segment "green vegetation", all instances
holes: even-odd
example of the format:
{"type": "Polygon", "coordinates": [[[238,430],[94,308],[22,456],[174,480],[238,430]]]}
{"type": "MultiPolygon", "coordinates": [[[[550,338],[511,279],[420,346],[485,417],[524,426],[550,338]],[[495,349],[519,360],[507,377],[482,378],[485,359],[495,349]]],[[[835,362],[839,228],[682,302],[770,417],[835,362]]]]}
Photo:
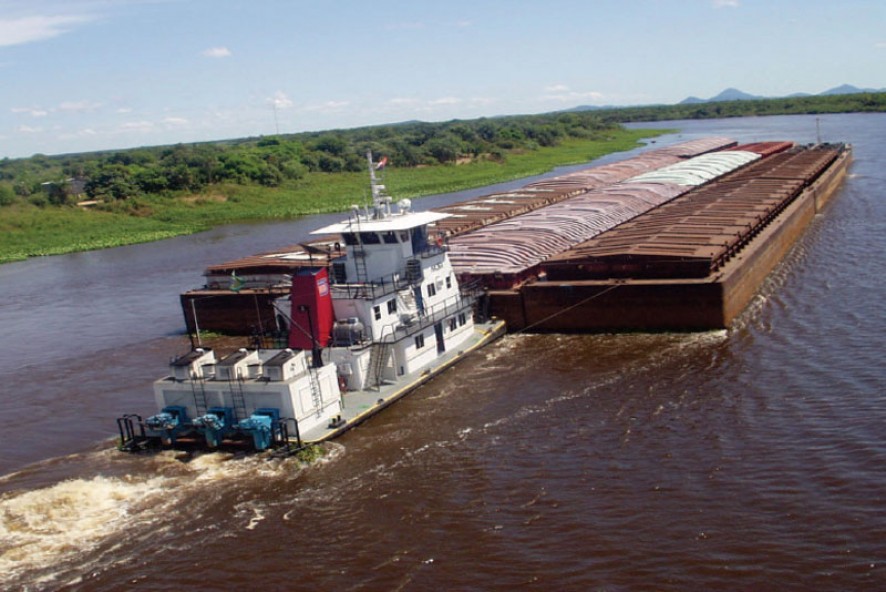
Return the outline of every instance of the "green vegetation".
{"type": "Polygon", "coordinates": [[[664,131],[625,131],[619,123],[764,115],[886,111],[886,92],[595,110],[435,123],[412,122],[403,124],[208,143],[56,156],[37,155],[26,159],[0,159],[0,262],[156,240],[238,221],[278,219],[342,210],[367,200],[366,151],[388,157],[393,166],[387,170],[385,182],[395,198],[419,196],[486,185],[545,172],[558,165],[586,162],[610,152],[632,149],[640,138],[658,135],[664,131]]]}
{"type": "Polygon", "coordinates": [[[296,453],[296,457],[301,463],[308,464],[313,464],[322,458],[325,454],[325,450],[319,445],[311,444],[313,445],[308,445],[301,449],[296,453]]]}
{"type": "Polygon", "coordinates": [[[214,144],[131,150],[132,151],[0,161],[0,188],[5,187],[5,198],[0,206],[0,262],[140,242],[200,231],[221,224],[252,220],[287,219],[301,215],[345,210],[353,203],[365,203],[369,196],[365,157],[359,153],[371,148],[376,155],[387,155],[394,166],[385,169],[385,182],[396,199],[475,187],[545,172],[558,165],[586,162],[607,153],[635,148],[639,139],[664,132],[630,131],[602,122],[593,114],[561,114],[545,116],[431,124],[414,124],[214,144]],[[268,167],[281,165],[299,174],[231,177],[197,157],[212,154],[215,162],[264,162],[268,167]],[[170,190],[168,166],[193,184],[170,190]],[[166,176],[165,189],[149,193],[142,181],[166,176]],[[339,155],[342,171],[326,172],[331,151],[339,155]],[[64,181],[72,173],[81,181],[83,195],[72,194],[74,183],[64,181]],[[397,158],[414,158],[412,167],[402,166],[397,158]],[[80,199],[95,202],[87,208],[75,205],[80,199]],[[442,147],[454,145],[454,156],[442,147]],[[47,179],[58,179],[50,185],[40,185],[47,179]],[[270,155],[291,155],[274,160],[270,155]],[[172,165],[172,153],[180,164],[172,165]],[[199,176],[207,167],[212,173],[199,176]]]}
{"type": "Polygon", "coordinates": [[[631,122],[666,121],[688,119],[699,119],[779,115],[866,112],[886,112],[886,93],[859,93],[848,95],[831,95],[754,100],[742,100],[706,103],[651,106],[595,110],[592,112],[608,121],[631,122]]]}

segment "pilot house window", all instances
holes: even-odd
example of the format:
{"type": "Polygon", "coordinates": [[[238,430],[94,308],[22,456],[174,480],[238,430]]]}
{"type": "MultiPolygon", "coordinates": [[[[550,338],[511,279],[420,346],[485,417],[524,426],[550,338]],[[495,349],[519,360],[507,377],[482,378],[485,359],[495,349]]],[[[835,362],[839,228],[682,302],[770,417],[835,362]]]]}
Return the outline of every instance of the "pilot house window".
{"type": "Polygon", "coordinates": [[[362,232],[358,234],[363,245],[375,244],[380,244],[381,242],[379,235],[373,232],[362,232]]]}

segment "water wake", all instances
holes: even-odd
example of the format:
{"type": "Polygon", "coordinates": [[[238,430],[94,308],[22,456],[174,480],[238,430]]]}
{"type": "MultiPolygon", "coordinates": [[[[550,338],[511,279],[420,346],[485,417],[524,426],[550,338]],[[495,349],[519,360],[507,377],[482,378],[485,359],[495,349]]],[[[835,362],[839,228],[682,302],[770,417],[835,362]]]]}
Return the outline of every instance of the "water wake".
{"type": "MultiPolygon", "coordinates": [[[[107,556],[118,550],[121,542],[137,543],[170,530],[184,500],[205,498],[209,507],[221,481],[236,484],[241,480],[288,478],[298,474],[302,465],[295,459],[270,461],[257,457],[235,458],[231,454],[215,453],[196,456],[188,462],[182,462],[176,453],[165,452],[150,457],[135,459],[141,462],[138,473],[119,476],[100,475],[66,480],[40,489],[10,491],[0,496],[0,581],[5,590],[18,586],[20,590],[43,589],[48,584],[71,578],[71,573],[83,573],[95,568],[107,568],[107,556]]],[[[252,530],[263,518],[261,509],[246,506],[240,515],[243,529],[252,530]]],[[[189,502],[189,518],[196,521],[202,511],[200,506],[189,502]]]]}

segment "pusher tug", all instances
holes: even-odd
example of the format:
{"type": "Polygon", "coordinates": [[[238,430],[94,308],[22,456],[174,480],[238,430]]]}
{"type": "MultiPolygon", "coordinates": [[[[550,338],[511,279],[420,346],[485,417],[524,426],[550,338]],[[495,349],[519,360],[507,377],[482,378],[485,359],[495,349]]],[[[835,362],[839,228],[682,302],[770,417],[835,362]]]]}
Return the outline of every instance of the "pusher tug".
{"type": "Polygon", "coordinates": [[[354,206],[348,220],[316,230],[311,234],[339,236],[344,255],[331,260],[329,265],[305,269],[293,276],[290,295],[273,302],[278,318],[288,332],[288,349],[241,349],[219,359],[211,349],[197,348],[170,361],[171,374],[153,384],[158,413],[145,419],[131,413],[117,420],[123,450],[134,451],[157,447],[212,449],[228,447],[289,452],[336,437],[401,398],[472,351],[487,344],[504,333],[504,322],[476,318],[482,291],[459,285],[444,245],[430,242],[428,227],[451,214],[411,211],[409,199],[400,200],[395,207],[376,176],[387,160],[375,164],[368,153],[372,206],[364,209],[354,206]]]}

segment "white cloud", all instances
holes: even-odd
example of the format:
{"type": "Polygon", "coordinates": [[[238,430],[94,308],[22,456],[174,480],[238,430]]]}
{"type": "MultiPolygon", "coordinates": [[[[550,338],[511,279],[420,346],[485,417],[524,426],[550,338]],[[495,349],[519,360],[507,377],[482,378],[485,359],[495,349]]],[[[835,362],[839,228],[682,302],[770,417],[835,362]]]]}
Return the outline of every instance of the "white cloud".
{"type": "Polygon", "coordinates": [[[121,107],[116,110],[116,113],[121,114],[125,114],[130,113],[134,110],[130,107],[121,107]]]}
{"type": "Polygon", "coordinates": [[[167,117],[162,120],[165,125],[172,127],[179,127],[187,125],[190,123],[188,119],[180,117],[167,117]]]}
{"type": "Polygon", "coordinates": [[[548,101],[555,101],[565,103],[580,101],[600,101],[606,96],[602,93],[595,91],[578,92],[569,90],[566,86],[558,85],[558,87],[548,87],[548,94],[543,95],[542,99],[548,101]]]}
{"type": "Polygon", "coordinates": [[[14,108],[11,108],[11,112],[16,113],[26,113],[35,118],[44,117],[48,115],[48,111],[37,107],[18,107],[14,108]]]}
{"type": "Polygon", "coordinates": [[[36,128],[25,125],[22,125],[17,128],[17,132],[24,133],[39,133],[44,130],[41,128],[36,128]]]}
{"type": "Polygon", "coordinates": [[[293,106],[293,101],[282,91],[278,91],[272,96],[266,100],[273,106],[278,109],[285,109],[293,106]]]}
{"type": "Polygon", "coordinates": [[[326,101],[326,102],[318,104],[304,106],[302,110],[306,112],[325,113],[333,113],[340,112],[351,104],[349,101],[326,101]]]}
{"type": "Polygon", "coordinates": [[[16,18],[0,18],[0,46],[12,46],[34,42],[52,38],[68,32],[77,26],[94,20],[93,16],[81,15],[77,16],[31,16],[16,18]]]}
{"type": "Polygon", "coordinates": [[[486,97],[474,97],[469,100],[469,103],[474,106],[484,106],[493,104],[497,102],[497,99],[486,97]]]}
{"type": "Polygon", "coordinates": [[[550,93],[562,93],[567,92],[571,89],[567,85],[561,84],[556,84],[544,88],[545,92],[550,93]]]}
{"type": "Polygon", "coordinates": [[[462,103],[462,99],[455,97],[444,97],[429,101],[429,106],[446,105],[451,105],[458,104],[462,103]]]}
{"type": "Polygon", "coordinates": [[[204,50],[201,54],[206,57],[213,58],[222,58],[229,57],[233,54],[227,47],[223,47],[214,47],[204,50]]]}
{"type": "Polygon", "coordinates": [[[886,42],[878,42],[874,44],[874,47],[880,49],[886,48],[886,42]]]}
{"type": "Polygon", "coordinates": [[[121,131],[125,131],[147,132],[155,130],[155,125],[151,121],[141,121],[127,122],[120,125],[118,129],[121,131]]]}
{"type": "Polygon", "coordinates": [[[35,118],[45,117],[51,113],[65,112],[72,113],[80,113],[91,112],[96,110],[103,106],[104,103],[84,100],[75,102],[63,102],[56,107],[45,109],[41,107],[14,107],[10,109],[12,113],[21,114],[27,114],[35,118]]]}
{"type": "Polygon", "coordinates": [[[712,0],[712,3],[715,8],[738,8],[740,5],[740,0],[712,0]]]}
{"type": "Polygon", "coordinates": [[[78,113],[94,111],[104,105],[102,103],[83,100],[84,101],[70,102],[64,102],[59,105],[58,110],[69,112],[78,112],[78,113]]]}
{"type": "Polygon", "coordinates": [[[465,109],[474,109],[487,106],[499,102],[495,99],[483,97],[464,98],[449,96],[432,99],[422,99],[406,97],[397,97],[387,100],[382,107],[382,112],[396,113],[398,117],[405,117],[412,113],[427,116],[431,114],[444,114],[444,116],[451,116],[451,108],[458,107],[465,109]]]}
{"type": "Polygon", "coordinates": [[[65,140],[78,139],[95,136],[99,135],[97,131],[91,128],[85,128],[72,133],[64,133],[59,135],[59,138],[65,140]]]}

